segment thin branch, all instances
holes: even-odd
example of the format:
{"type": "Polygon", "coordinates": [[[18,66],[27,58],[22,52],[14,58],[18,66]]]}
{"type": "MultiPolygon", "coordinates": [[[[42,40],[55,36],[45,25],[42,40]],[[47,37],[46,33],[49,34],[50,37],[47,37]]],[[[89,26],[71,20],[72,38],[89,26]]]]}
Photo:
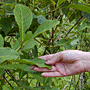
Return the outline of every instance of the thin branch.
{"type": "Polygon", "coordinates": [[[9,82],[6,78],[4,74],[3,77],[11,88],[15,88],[10,84],[12,83],[9,83],[9,82]]]}
{"type": "Polygon", "coordinates": [[[83,90],[82,85],[83,87],[82,83],[83,85],[83,74],[85,73],[81,73],[80,78],[80,90],[83,90]]]}
{"type": "Polygon", "coordinates": [[[67,36],[76,25],[82,21],[83,17],[82,15],[81,18],[70,28],[64,38],[68,37],[67,36]]]}
{"type": "Polygon", "coordinates": [[[73,78],[73,76],[71,76],[71,78],[67,84],[66,84],[62,90],[65,90],[72,80],[73,78]]]}

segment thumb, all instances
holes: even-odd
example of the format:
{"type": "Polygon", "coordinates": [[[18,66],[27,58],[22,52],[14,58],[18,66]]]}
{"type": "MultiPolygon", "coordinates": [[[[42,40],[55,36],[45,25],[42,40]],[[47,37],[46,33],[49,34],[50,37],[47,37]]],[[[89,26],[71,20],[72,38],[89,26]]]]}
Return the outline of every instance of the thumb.
{"type": "Polygon", "coordinates": [[[55,56],[51,59],[45,62],[46,64],[50,64],[51,65],[55,64],[63,59],[63,56],[61,52],[57,53],[56,52],[55,56]]]}

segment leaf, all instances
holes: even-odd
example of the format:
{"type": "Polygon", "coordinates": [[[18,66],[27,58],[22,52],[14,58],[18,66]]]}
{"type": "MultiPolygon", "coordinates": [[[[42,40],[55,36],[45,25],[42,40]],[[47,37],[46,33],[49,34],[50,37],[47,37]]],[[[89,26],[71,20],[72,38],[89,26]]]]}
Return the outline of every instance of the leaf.
{"type": "Polygon", "coordinates": [[[33,37],[35,37],[41,33],[46,31],[49,30],[55,26],[59,24],[59,21],[55,20],[47,20],[41,24],[37,29],[34,34],[33,37]]]}
{"type": "Polygon", "coordinates": [[[90,7],[85,5],[72,4],[71,4],[66,7],[68,8],[74,8],[79,10],[84,11],[88,13],[90,13],[90,7]]]}
{"type": "Polygon", "coordinates": [[[8,65],[4,65],[0,66],[0,68],[9,69],[11,70],[16,69],[20,69],[24,71],[30,72],[30,66],[28,66],[24,64],[10,64],[8,65]]]}
{"type": "Polygon", "coordinates": [[[44,16],[40,15],[36,18],[38,18],[38,23],[41,24],[46,21],[46,18],[44,16]]]}
{"type": "Polygon", "coordinates": [[[60,4],[61,4],[65,1],[67,0],[58,0],[57,5],[58,8],[60,4]]]}
{"type": "Polygon", "coordinates": [[[2,18],[0,21],[0,25],[1,23],[2,30],[5,34],[6,35],[7,35],[12,27],[12,22],[11,18],[2,18]]]}
{"type": "Polygon", "coordinates": [[[12,90],[12,88],[8,86],[4,85],[3,84],[2,90],[12,90]]]}
{"type": "Polygon", "coordinates": [[[25,50],[33,48],[36,44],[36,41],[31,37],[24,45],[25,47],[21,50],[25,50]]]}
{"type": "Polygon", "coordinates": [[[30,26],[32,22],[33,17],[32,14],[31,10],[27,7],[21,4],[16,4],[14,11],[14,13],[15,19],[19,27],[19,34],[20,32],[21,41],[23,41],[25,37],[25,32],[30,26]]]}
{"type": "Polygon", "coordinates": [[[34,57],[34,58],[38,57],[38,50],[36,44],[32,50],[32,53],[34,57]]]}
{"type": "Polygon", "coordinates": [[[0,47],[3,47],[4,45],[4,40],[1,34],[0,35],[0,47]]]}
{"type": "Polygon", "coordinates": [[[0,78],[2,78],[2,76],[4,73],[4,69],[2,68],[0,68],[0,78]]]}
{"type": "Polygon", "coordinates": [[[66,49],[71,49],[72,47],[72,46],[68,41],[67,43],[63,45],[66,49]]]}
{"type": "Polygon", "coordinates": [[[39,67],[46,67],[50,69],[53,67],[50,66],[45,64],[45,60],[39,58],[36,58],[32,59],[20,59],[12,61],[14,62],[18,62],[23,64],[27,64],[36,65],[39,67]]]}
{"type": "Polygon", "coordinates": [[[0,51],[0,63],[1,63],[6,60],[17,59],[19,56],[17,52],[10,48],[2,48],[1,46],[0,51]]]}
{"type": "Polygon", "coordinates": [[[68,42],[67,41],[66,39],[62,39],[58,41],[55,45],[62,45],[68,42]]]}
{"type": "Polygon", "coordinates": [[[87,23],[85,22],[77,28],[79,31],[84,29],[88,27],[87,23]]]}
{"type": "Polygon", "coordinates": [[[32,35],[32,32],[30,31],[28,31],[25,36],[25,38],[23,42],[24,43],[30,39],[32,35]]]}
{"type": "Polygon", "coordinates": [[[71,45],[75,45],[78,44],[79,40],[79,37],[77,40],[77,38],[73,40],[72,39],[71,45]]]}

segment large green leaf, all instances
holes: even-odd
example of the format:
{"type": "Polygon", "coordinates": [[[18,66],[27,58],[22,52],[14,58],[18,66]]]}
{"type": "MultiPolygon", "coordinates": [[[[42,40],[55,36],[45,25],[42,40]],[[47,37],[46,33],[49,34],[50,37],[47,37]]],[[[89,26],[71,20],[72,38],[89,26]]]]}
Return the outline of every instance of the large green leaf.
{"type": "Polygon", "coordinates": [[[90,13],[90,7],[85,5],[80,5],[74,4],[70,4],[70,5],[66,7],[71,8],[73,8],[78,9],[82,11],[84,11],[88,13],[90,13]]]}
{"type": "Polygon", "coordinates": [[[57,5],[57,7],[65,1],[67,0],[58,0],[57,5]]]}
{"type": "Polygon", "coordinates": [[[17,52],[10,48],[5,48],[1,47],[0,50],[0,63],[6,60],[17,59],[19,56],[17,52]]]}
{"type": "Polygon", "coordinates": [[[45,64],[45,60],[39,58],[35,58],[33,59],[22,59],[14,60],[14,62],[17,62],[25,64],[37,65],[39,67],[46,67],[50,69],[53,67],[50,66],[45,64]]]}
{"type": "Polygon", "coordinates": [[[10,64],[8,65],[4,65],[0,66],[0,68],[9,69],[11,70],[16,69],[20,69],[24,71],[30,72],[30,66],[28,66],[24,64],[10,64]]]}
{"type": "Polygon", "coordinates": [[[24,46],[26,46],[21,50],[25,50],[33,48],[36,44],[36,41],[31,37],[25,44],[24,42],[24,46]]]}
{"type": "Polygon", "coordinates": [[[22,41],[24,40],[25,36],[25,32],[30,26],[33,18],[31,10],[27,7],[21,4],[16,4],[14,11],[15,19],[19,27],[20,36],[22,41]]]}
{"type": "Polygon", "coordinates": [[[0,47],[3,47],[4,45],[4,40],[1,34],[0,35],[0,47]]]}
{"type": "Polygon", "coordinates": [[[59,21],[55,20],[47,20],[41,24],[37,29],[33,36],[34,37],[35,37],[41,33],[46,31],[49,30],[55,26],[59,24],[59,21]]]}

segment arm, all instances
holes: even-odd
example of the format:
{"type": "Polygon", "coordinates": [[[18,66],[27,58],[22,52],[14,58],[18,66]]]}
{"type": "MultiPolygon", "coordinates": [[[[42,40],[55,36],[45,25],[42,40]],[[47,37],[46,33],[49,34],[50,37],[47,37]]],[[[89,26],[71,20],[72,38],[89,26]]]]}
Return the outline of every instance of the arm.
{"type": "Polygon", "coordinates": [[[84,54],[83,59],[84,57],[84,64],[87,72],[90,72],[90,52],[83,52],[84,54]]]}

